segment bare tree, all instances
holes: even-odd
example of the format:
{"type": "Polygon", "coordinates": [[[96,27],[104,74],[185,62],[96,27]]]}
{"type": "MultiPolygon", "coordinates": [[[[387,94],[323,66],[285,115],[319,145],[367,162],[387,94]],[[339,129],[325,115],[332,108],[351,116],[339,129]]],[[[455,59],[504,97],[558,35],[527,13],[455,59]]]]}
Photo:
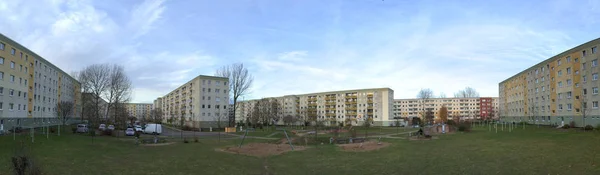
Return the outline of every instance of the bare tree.
{"type": "MultiPolygon", "coordinates": [[[[427,110],[426,112],[426,107],[428,104],[430,98],[433,98],[433,92],[432,90],[427,88],[428,89],[421,89],[417,95],[417,98],[420,99],[419,104],[420,102],[421,110],[421,117],[425,120],[426,120],[427,110]]],[[[425,121],[425,123],[429,122],[430,121],[425,121]]]]}
{"type": "Polygon", "coordinates": [[[153,123],[157,123],[158,124],[162,123],[163,119],[163,112],[160,108],[156,108],[152,110],[151,111],[150,117],[153,123]]]}
{"type": "MultiPolygon", "coordinates": [[[[247,69],[242,63],[237,63],[230,65],[224,66],[216,71],[215,76],[225,77],[229,79],[229,90],[233,98],[233,115],[234,117],[238,106],[237,104],[239,97],[243,96],[249,93],[249,90],[252,85],[254,79],[247,69]]],[[[229,125],[233,127],[235,120],[229,119],[229,125]]]]}
{"type": "Polygon", "coordinates": [[[583,89],[581,94],[583,95],[579,96],[576,96],[576,98],[580,104],[580,108],[582,109],[577,109],[575,110],[580,110],[580,113],[582,117],[582,121],[583,125],[581,126],[585,127],[586,123],[586,118],[590,111],[590,108],[587,107],[588,103],[587,94],[587,90],[585,89],[583,89]]]}
{"type": "Polygon", "coordinates": [[[446,94],[442,92],[439,94],[439,98],[447,98],[446,94]]]}
{"type": "MultiPolygon", "coordinates": [[[[74,106],[73,102],[67,101],[60,101],[55,109],[56,115],[63,126],[68,122],[68,120],[72,118],[73,116],[74,106]]],[[[60,124],[58,127],[58,134],[60,137],[60,124]]]]}
{"type": "Polygon", "coordinates": [[[467,87],[463,90],[460,90],[456,93],[453,95],[457,98],[464,98],[479,97],[479,93],[473,88],[469,87],[467,87]]]}
{"type": "Polygon", "coordinates": [[[132,87],[130,79],[128,78],[126,74],[123,66],[118,65],[114,64],[110,70],[109,79],[109,86],[108,91],[105,95],[105,98],[108,99],[108,110],[106,111],[106,115],[109,116],[111,108],[115,110],[114,112],[114,119],[121,118],[125,118],[125,116],[119,116],[118,109],[119,111],[121,107],[126,108],[122,104],[126,103],[130,100],[131,96],[131,91],[132,87]]]}
{"type": "Polygon", "coordinates": [[[285,125],[290,125],[295,122],[295,120],[294,116],[290,115],[285,115],[287,116],[283,117],[283,121],[285,125]]]}
{"type": "MultiPolygon", "coordinates": [[[[85,100],[89,100],[89,102],[83,101],[83,103],[91,103],[87,106],[90,109],[84,109],[81,111],[90,111],[91,116],[88,116],[93,127],[99,120],[100,116],[101,98],[104,94],[109,88],[110,76],[110,67],[106,64],[95,64],[86,67],[76,76],[81,84],[82,92],[85,93],[90,93],[90,99],[83,99],[85,100]]],[[[82,113],[82,115],[86,113],[82,113]]]]}

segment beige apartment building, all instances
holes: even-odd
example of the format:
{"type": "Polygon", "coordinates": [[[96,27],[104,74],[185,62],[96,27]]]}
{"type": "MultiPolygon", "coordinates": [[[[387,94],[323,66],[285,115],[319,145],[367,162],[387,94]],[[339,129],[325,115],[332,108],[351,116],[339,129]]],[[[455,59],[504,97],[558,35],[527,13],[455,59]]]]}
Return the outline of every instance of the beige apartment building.
{"type": "MultiPolygon", "coordinates": [[[[312,93],[308,94],[291,95],[287,95],[280,97],[264,98],[270,102],[275,102],[279,104],[280,111],[275,122],[277,124],[283,124],[283,116],[292,116],[297,118],[296,124],[300,124],[304,122],[309,118],[314,118],[328,125],[333,125],[346,124],[348,119],[354,125],[360,125],[369,117],[373,120],[372,123],[379,126],[387,126],[393,122],[392,103],[393,105],[393,90],[389,88],[378,88],[376,89],[362,89],[312,93]]],[[[236,110],[235,118],[236,122],[243,122],[253,115],[252,111],[255,106],[261,99],[240,101],[236,110]]]]}
{"type": "Polygon", "coordinates": [[[600,57],[598,50],[600,46],[600,38],[599,38],[570,49],[543,61],[499,83],[499,110],[502,121],[514,121],[518,122],[523,121],[534,124],[553,125],[558,125],[567,124],[573,121],[579,127],[587,125],[595,126],[600,123],[600,110],[598,103],[600,99],[598,95],[598,88],[600,84],[598,80],[598,74],[600,69],[598,65],[598,61],[600,57]]]}
{"type": "Polygon", "coordinates": [[[155,100],[154,104],[163,111],[163,122],[175,125],[180,125],[182,121],[184,125],[195,127],[200,127],[204,128],[209,127],[216,127],[220,121],[222,127],[227,125],[228,121],[229,93],[229,82],[228,78],[211,76],[200,75],[184,84],[165,95],[155,100]]]}
{"type": "Polygon", "coordinates": [[[45,59],[25,47],[5,36],[0,33],[0,124],[4,125],[4,129],[13,125],[20,125],[23,119],[36,118],[56,118],[56,112],[57,104],[62,101],[66,101],[74,103],[72,118],[79,118],[81,107],[80,101],[81,97],[80,83],[69,75],[45,59]]]}
{"type": "Polygon", "coordinates": [[[137,118],[137,119],[142,121],[147,120],[149,120],[151,116],[151,112],[153,104],[149,103],[126,103],[125,105],[127,112],[129,116],[137,118]]]}
{"type": "Polygon", "coordinates": [[[434,98],[428,99],[426,103],[422,103],[422,99],[394,99],[393,116],[409,120],[413,118],[423,118],[423,109],[432,111],[436,120],[439,120],[439,111],[444,105],[448,111],[448,120],[458,119],[462,120],[467,119],[496,119],[499,108],[499,101],[498,97],[474,97],[472,98],[434,98]],[[422,105],[426,105],[424,109],[422,105]]]}

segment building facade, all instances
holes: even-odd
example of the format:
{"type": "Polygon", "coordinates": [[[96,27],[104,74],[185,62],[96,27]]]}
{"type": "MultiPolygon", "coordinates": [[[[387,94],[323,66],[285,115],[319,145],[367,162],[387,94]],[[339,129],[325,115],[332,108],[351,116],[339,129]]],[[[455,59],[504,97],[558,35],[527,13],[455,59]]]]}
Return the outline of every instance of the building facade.
{"type": "Polygon", "coordinates": [[[543,61],[499,83],[500,111],[501,120],[506,121],[514,121],[518,122],[522,121],[534,124],[555,125],[567,124],[573,121],[577,127],[588,125],[595,126],[600,123],[600,110],[597,105],[600,98],[598,95],[598,89],[599,85],[598,76],[599,69],[598,62],[600,55],[597,48],[600,47],[600,38],[575,47],[543,61]]]}
{"type": "Polygon", "coordinates": [[[4,121],[8,118],[17,118],[17,122],[24,118],[55,118],[57,104],[62,101],[72,102],[74,105],[71,118],[77,118],[80,116],[81,104],[80,105],[81,98],[80,83],[69,75],[54,65],[35,53],[0,33],[0,123],[10,124],[16,120],[4,121]]]}
{"type": "Polygon", "coordinates": [[[393,98],[393,90],[389,88],[380,88],[376,89],[364,89],[324,92],[296,95],[287,95],[280,97],[276,97],[261,99],[249,100],[238,102],[238,107],[235,116],[236,122],[245,122],[252,117],[254,108],[262,101],[267,100],[272,103],[278,103],[278,113],[274,120],[275,124],[284,124],[283,117],[288,116],[296,118],[295,124],[306,122],[310,119],[324,122],[327,125],[348,125],[346,124],[358,125],[362,124],[367,118],[371,118],[374,125],[382,126],[387,126],[394,122],[392,110],[393,98]]]}
{"type": "Polygon", "coordinates": [[[423,111],[430,110],[434,114],[434,119],[439,120],[439,111],[444,105],[448,111],[448,119],[450,120],[458,118],[462,120],[467,119],[493,119],[497,117],[499,101],[498,97],[474,97],[472,98],[434,98],[428,99],[426,103],[422,103],[421,99],[394,99],[393,113],[394,117],[398,117],[404,119],[423,118],[423,111]],[[424,109],[422,105],[425,105],[424,109]]]}
{"type": "Polygon", "coordinates": [[[157,99],[157,103],[163,112],[163,119],[165,123],[176,125],[182,124],[193,127],[200,127],[204,128],[221,126],[222,127],[227,126],[228,121],[229,93],[229,82],[228,78],[211,76],[200,75],[170,92],[164,96],[157,99]]]}
{"type": "Polygon", "coordinates": [[[127,112],[130,117],[134,117],[141,121],[149,120],[151,116],[151,113],[153,104],[149,103],[127,103],[125,105],[127,112]]]}

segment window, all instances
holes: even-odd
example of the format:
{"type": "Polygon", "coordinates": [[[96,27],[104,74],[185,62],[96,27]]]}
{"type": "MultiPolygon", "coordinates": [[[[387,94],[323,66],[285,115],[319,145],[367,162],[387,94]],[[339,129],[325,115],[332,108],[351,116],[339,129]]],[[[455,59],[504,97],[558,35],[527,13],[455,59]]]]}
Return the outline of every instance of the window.
{"type": "Polygon", "coordinates": [[[535,79],[535,83],[537,84],[538,83],[538,79],[535,79]]]}
{"type": "Polygon", "coordinates": [[[9,103],[9,110],[13,111],[12,110],[14,109],[14,104],[13,103],[9,103]]]}
{"type": "Polygon", "coordinates": [[[598,61],[599,60],[596,59],[592,60],[592,64],[591,67],[596,67],[598,65],[598,61]]]}
{"type": "Polygon", "coordinates": [[[571,68],[567,68],[567,70],[566,68],[567,74],[571,74],[571,68]]]}
{"type": "Polygon", "coordinates": [[[15,81],[15,76],[14,75],[10,75],[10,80],[13,84],[15,81]]]}
{"type": "Polygon", "coordinates": [[[541,81],[544,82],[545,81],[545,77],[542,77],[541,81]]]}
{"type": "Polygon", "coordinates": [[[598,80],[598,73],[594,73],[593,76],[593,80],[598,80]]]}
{"type": "MultiPolygon", "coordinates": [[[[0,42],[0,50],[4,50],[5,46],[5,44],[0,42]]],[[[1,108],[0,107],[0,109],[1,109],[1,108]]]]}
{"type": "Polygon", "coordinates": [[[572,92],[568,91],[570,92],[567,92],[567,98],[571,98],[572,96],[572,92]]]}
{"type": "Polygon", "coordinates": [[[598,108],[598,101],[593,101],[592,104],[593,104],[593,108],[598,108]]]}
{"type": "Polygon", "coordinates": [[[586,76],[584,75],[581,77],[583,78],[583,82],[586,82],[586,76]]]}
{"type": "Polygon", "coordinates": [[[592,47],[591,51],[593,51],[590,53],[594,54],[597,53],[597,47],[592,47]]]}
{"type": "Polygon", "coordinates": [[[594,87],[592,88],[593,90],[593,94],[598,94],[598,87],[594,87]]]}
{"type": "Polygon", "coordinates": [[[582,68],[580,69],[585,70],[586,67],[586,63],[582,63],[582,68]]]}
{"type": "Polygon", "coordinates": [[[0,80],[3,80],[3,75],[4,73],[0,71],[0,80]]]}
{"type": "Polygon", "coordinates": [[[11,55],[15,55],[16,50],[13,48],[11,48],[11,55]]]}
{"type": "Polygon", "coordinates": [[[567,105],[567,110],[572,110],[572,104],[570,103],[568,104],[567,105]]]}
{"type": "Polygon", "coordinates": [[[542,87],[542,92],[546,91],[545,90],[545,87],[543,85],[542,87]]]}
{"type": "Polygon", "coordinates": [[[558,93],[558,99],[562,99],[562,93],[558,93]]]}
{"type": "Polygon", "coordinates": [[[11,69],[15,69],[15,62],[11,61],[10,66],[11,69]]]}
{"type": "Polygon", "coordinates": [[[572,80],[571,79],[567,79],[566,83],[567,81],[567,86],[570,86],[572,84],[572,80]]]}
{"type": "Polygon", "coordinates": [[[558,84],[559,87],[562,87],[562,81],[559,81],[558,84]]]}
{"type": "Polygon", "coordinates": [[[569,55],[566,59],[566,62],[569,63],[570,63],[571,59],[571,57],[569,55]]]}
{"type": "Polygon", "coordinates": [[[561,63],[561,61],[562,60],[558,59],[557,63],[560,67],[561,63]]]}
{"type": "Polygon", "coordinates": [[[0,65],[3,65],[4,63],[4,58],[2,57],[0,57],[0,65]]]}
{"type": "Polygon", "coordinates": [[[583,89],[583,94],[586,95],[587,93],[587,89],[583,89]]]}
{"type": "Polygon", "coordinates": [[[579,73],[578,69],[577,71],[576,69],[575,74],[578,75],[579,73]]]}
{"type": "Polygon", "coordinates": [[[563,109],[563,105],[562,104],[558,104],[558,110],[562,110],[563,109]]]}
{"type": "Polygon", "coordinates": [[[582,57],[586,56],[586,50],[583,50],[582,53],[582,57]]]}

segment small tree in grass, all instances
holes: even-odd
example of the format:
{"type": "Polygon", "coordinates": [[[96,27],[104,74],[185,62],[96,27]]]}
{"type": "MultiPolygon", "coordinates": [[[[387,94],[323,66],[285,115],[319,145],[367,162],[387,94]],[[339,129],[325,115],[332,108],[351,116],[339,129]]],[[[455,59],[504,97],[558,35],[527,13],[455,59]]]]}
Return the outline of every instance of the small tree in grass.
{"type": "Polygon", "coordinates": [[[368,130],[370,126],[371,126],[373,121],[372,117],[368,116],[367,117],[365,121],[364,121],[363,125],[365,128],[365,140],[368,136],[368,130]]]}
{"type": "Polygon", "coordinates": [[[444,104],[439,110],[439,117],[442,123],[447,123],[448,119],[448,110],[444,104]]]}
{"type": "Polygon", "coordinates": [[[72,118],[74,106],[73,102],[67,101],[62,101],[58,103],[57,102],[57,107],[55,108],[57,116],[61,123],[60,123],[58,131],[58,135],[60,136],[60,125],[66,125],[66,124],[70,118],[72,118]]]}

